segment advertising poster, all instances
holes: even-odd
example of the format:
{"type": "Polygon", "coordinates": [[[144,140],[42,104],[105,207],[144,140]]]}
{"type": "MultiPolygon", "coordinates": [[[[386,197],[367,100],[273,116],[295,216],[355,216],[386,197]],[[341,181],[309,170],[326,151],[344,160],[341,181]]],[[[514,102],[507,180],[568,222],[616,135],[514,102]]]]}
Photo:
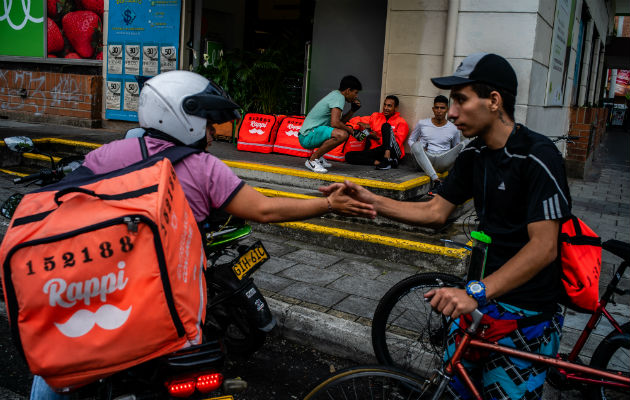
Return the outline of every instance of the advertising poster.
{"type": "Polygon", "coordinates": [[[108,74],[122,74],[122,62],[123,58],[122,45],[118,45],[110,44],[108,47],[107,64],[107,68],[108,74]]]}
{"type": "Polygon", "coordinates": [[[626,96],[630,91],[630,70],[618,70],[615,85],[615,93],[614,91],[615,96],[626,96]]]}
{"type": "Polygon", "coordinates": [[[133,111],[137,112],[138,107],[139,91],[139,87],[138,82],[134,80],[135,81],[126,81],[124,87],[124,100],[123,98],[124,106],[124,111],[133,111]]]}
{"type": "Polygon", "coordinates": [[[568,50],[570,50],[571,40],[572,19],[574,6],[574,1],[568,0],[557,0],[556,6],[550,55],[549,62],[549,70],[547,84],[546,101],[546,105],[551,106],[561,106],[564,102],[564,96],[568,66],[568,50]]]}
{"type": "Polygon", "coordinates": [[[125,64],[124,74],[129,75],[140,75],[140,45],[136,44],[125,44],[125,64]]]}
{"type": "Polygon", "coordinates": [[[44,1],[17,1],[3,1],[0,5],[0,55],[13,56],[45,57],[44,44],[45,27],[44,20],[44,1]]]}
{"type": "Polygon", "coordinates": [[[121,107],[120,108],[121,102],[121,81],[109,81],[109,79],[106,83],[106,111],[113,110],[119,111],[121,107]]]}
{"type": "Polygon", "coordinates": [[[137,112],[139,95],[142,89],[141,85],[147,79],[160,73],[176,69],[178,64],[181,0],[165,0],[131,1],[109,0],[107,79],[108,85],[106,115],[106,119],[137,121],[137,112]],[[111,54],[111,46],[121,50],[122,60],[111,54]],[[110,91],[110,82],[119,84],[117,95],[110,91]]]}

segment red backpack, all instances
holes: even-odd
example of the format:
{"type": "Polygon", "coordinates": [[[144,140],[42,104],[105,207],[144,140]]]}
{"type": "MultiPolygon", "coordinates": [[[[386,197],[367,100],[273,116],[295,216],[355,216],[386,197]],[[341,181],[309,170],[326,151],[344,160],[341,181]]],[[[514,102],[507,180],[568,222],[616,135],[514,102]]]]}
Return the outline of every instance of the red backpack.
{"type": "Polygon", "coordinates": [[[569,307],[582,311],[595,311],[599,302],[599,281],[601,269],[602,249],[601,238],[579,218],[572,216],[561,225],[559,237],[559,248],[562,270],[562,282],[565,289],[565,295],[562,303],[569,307]]]}

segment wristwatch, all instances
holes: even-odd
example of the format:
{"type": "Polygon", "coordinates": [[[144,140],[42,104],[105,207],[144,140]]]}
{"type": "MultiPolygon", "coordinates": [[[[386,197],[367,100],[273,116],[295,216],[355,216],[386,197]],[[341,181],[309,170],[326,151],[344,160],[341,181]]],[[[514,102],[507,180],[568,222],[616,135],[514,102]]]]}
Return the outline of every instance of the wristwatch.
{"type": "Polygon", "coordinates": [[[486,287],[484,283],[476,280],[472,280],[467,283],[466,288],[466,292],[469,296],[477,301],[479,306],[483,306],[487,303],[486,292],[486,287]]]}

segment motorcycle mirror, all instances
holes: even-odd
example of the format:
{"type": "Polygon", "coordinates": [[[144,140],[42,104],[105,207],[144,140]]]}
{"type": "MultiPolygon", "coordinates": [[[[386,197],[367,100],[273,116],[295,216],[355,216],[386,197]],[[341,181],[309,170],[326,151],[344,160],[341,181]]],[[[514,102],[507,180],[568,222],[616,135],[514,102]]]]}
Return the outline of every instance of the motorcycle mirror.
{"type": "Polygon", "coordinates": [[[9,219],[11,219],[18,205],[23,198],[23,194],[19,193],[15,193],[9,197],[0,207],[0,214],[9,219]]]}
{"type": "Polygon", "coordinates": [[[4,142],[8,148],[12,151],[20,153],[29,152],[33,151],[35,147],[33,141],[29,137],[23,136],[16,136],[14,137],[8,137],[4,139],[4,142]]]}

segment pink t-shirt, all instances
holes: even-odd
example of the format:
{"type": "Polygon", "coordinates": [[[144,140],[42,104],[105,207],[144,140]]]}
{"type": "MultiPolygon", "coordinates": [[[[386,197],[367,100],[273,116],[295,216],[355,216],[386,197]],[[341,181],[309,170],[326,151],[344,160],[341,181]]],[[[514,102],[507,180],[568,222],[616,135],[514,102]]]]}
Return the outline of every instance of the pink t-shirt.
{"type": "MultiPolygon", "coordinates": [[[[230,168],[217,158],[207,153],[198,153],[189,156],[175,165],[174,168],[195,217],[196,221],[200,222],[208,216],[212,209],[220,209],[224,208],[245,183],[234,174],[230,168]]],[[[137,138],[113,141],[87,154],[83,165],[96,174],[105,173],[128,166],[142,159],[140,144],[137,138]]],[[[170,142],[145,136],[148,154],[152,155],[174,145],[170,142]]]]}

